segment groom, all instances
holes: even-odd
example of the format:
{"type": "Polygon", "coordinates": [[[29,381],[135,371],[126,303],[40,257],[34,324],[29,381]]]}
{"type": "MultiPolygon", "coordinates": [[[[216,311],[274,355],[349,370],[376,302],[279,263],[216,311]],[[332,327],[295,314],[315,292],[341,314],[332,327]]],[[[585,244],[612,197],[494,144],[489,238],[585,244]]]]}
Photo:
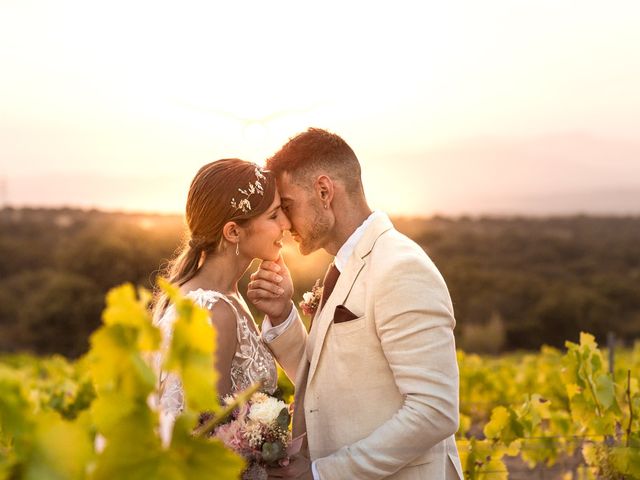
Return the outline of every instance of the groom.
{"type": "Polygon", "coordinates": [[[364,195],[358,158],[342,138],[324,130],[312,128],[292,138],[266,164],[277,176],[283,209],[292,223],[291,234],[305,255],[322,248],[336,257],[324,279],[324,291],[308,335],[290,299],[291,280],[282,262],[263,262],[249,284],[248,297],[266,316],[262,336],[290,378],[296,380],[294,436],[306,432],[308,454],[296,456],[289,466],[270,472],[275,477],[332,480],[363,479],[463,479],[454,437],[458,427],[458,372],[453,332],[455,322],[450,297],[442,276],[424,251],[410,239],[396,231],[386,214],[370,210],[364,195]]]}

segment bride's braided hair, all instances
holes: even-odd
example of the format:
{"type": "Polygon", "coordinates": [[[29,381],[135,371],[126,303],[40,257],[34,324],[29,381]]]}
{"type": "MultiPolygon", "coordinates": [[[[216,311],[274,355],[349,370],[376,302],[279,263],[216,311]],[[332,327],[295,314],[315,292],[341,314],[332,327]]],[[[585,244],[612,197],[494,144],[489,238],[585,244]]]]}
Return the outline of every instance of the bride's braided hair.
{"type": "MultiPolygon", "coordinates": [[[[185,219],[187,228],[186,237],[183,243],[177,250],[174,257],[160,275],[178,288],[194,277],[206,256],[214,254],[225,248],[223,228],[226,223],[233,221],[241,225],[265,212],[273,202],[276,190],[275,175],[260,169],[253,163],[233,158],[215,161],[205,165],[198,171],[191,183],[187,198],[185,219]],[[256,189],[258,184],[261,191],[251,195],[247,188],[256,189]]],[[[167,297],[156,289],[156,300],[154,304],[154,319],[158,320],[168,305],[167,297]]]]}

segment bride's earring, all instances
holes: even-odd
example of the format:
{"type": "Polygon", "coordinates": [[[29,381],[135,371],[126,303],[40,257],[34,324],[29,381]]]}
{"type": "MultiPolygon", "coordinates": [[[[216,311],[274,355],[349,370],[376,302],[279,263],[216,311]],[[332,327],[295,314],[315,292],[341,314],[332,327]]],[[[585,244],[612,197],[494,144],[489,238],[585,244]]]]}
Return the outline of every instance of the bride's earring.
{"type": "Polygon", "coordinates": [[[239,255],[239,241],[236,245],[236,249],[235,252],[238,257],[239,255]]]}

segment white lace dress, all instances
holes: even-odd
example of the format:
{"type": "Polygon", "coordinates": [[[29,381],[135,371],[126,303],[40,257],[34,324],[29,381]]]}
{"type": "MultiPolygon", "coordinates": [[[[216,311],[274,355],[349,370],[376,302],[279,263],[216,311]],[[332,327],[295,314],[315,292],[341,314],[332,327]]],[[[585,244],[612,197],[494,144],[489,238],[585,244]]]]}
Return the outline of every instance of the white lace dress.
{"type": "MultiPolygon", "coordinates": [[[[231,364],[230,374],[232,391],[237,392],[245,389],[258,381],[262,381],[262,390],[267,393],[273,394],[277,387],[277,370],[274,358],[257,332],[257,327],[252,318],[247,318],[244,313],[239,311],[230,299],[217,291],[198,289],[185,295],[201,307],[211,310],[216,303],[221,300],[230,305],[236,316],[237,330],[237,348],[231,364]],[[253,323],[254,328],[249,327],[249,322],[253,323]]],[[[154,369],[158,372],[159,386],[158,407],[160,411],[160,434],[166,445],[170,440],[172,428],[176,418],[184,408],[184,393],[180,378],[175,374],[160,370],[161,366],[170,345],[175,317],[175,310],[174,306],[169,306],[163,315],[157,322],[157,326],[161,329],[163,338],[161,352],[154,360],[154,369]]]]}

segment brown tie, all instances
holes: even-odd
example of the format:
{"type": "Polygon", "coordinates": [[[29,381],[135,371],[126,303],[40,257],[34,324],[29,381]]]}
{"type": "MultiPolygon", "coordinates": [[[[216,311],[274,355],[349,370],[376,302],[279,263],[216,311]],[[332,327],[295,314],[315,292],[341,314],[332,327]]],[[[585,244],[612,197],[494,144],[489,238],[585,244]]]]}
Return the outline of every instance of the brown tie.
{"type": "Polygon", "coordinates": [[[326,273],[323,283],[323,288],[320,305],[320,308],[322,308],[331,294],[335,286],[340,275],[340,272],[337,268],[334,263],[332,263],[326,273]]]}

